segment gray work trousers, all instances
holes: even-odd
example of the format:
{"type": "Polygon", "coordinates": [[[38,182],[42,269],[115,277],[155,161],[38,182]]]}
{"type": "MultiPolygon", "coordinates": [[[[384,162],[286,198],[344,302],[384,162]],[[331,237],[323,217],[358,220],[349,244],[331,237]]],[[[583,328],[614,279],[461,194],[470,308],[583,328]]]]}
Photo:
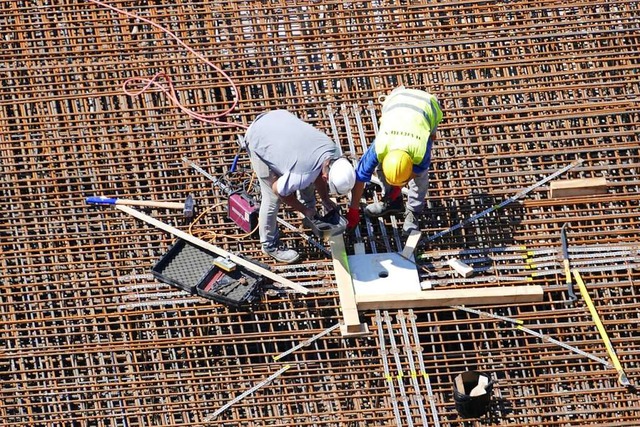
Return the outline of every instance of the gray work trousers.
{"type": "MultiPolygon", "coordinates": [[[[272,186],[278,177],[271,171],[266,163],[259,157],[253,154],[248,148],[252,168],[258,179],[260,187],[261,195],[258,225],[260,241],[263,247],[268,248],[275,248],[279,243],[279,229],[277,223],[277,217],[281,204],[281,200],[277,194],[273,191],[272,186]]],[[[305,206],[315,208],[316,202],[315,191],[315,187],[313,184],[302,190],[298,191],[298,198],[305,206]]]]}
{"type": "MultiPolygon", "coordinates": [[[[427,170],[417,175],[407,183],[408,191],[406,209],[416,214],[421,214],[424,208],[429,182],[429,171],[427,170]]],[[[391,186],[386,181],[382,172],[381,168],[378,168],[377,175],[384,187],[385,194],[389,193],[391,186]]]]}

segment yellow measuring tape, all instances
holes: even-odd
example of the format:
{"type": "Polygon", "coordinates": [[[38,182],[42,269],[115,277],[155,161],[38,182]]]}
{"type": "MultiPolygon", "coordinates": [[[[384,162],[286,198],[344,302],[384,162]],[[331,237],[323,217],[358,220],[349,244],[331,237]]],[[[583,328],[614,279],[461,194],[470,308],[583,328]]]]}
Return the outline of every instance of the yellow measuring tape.
{"type": "Polygon", "coordinates": [[[572,270],[574,276],[579,287],[581,294],[587,305],[606,348],[613,365],[619,375],[618,380],[621,385],[627,386],[631,385],[623,369],[602,322],[586,288],[583,280],[578,270],[572,270]]]}

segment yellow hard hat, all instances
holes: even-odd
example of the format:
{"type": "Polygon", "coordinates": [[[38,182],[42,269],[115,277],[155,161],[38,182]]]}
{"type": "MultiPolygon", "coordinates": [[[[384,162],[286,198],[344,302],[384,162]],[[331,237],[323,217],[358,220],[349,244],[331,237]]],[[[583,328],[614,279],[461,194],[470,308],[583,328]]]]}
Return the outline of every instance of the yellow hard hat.
{"type": "Polygon", "coordinates": [[[385,157],[382,163],[382,170],[387,183],[393,186],[404,186],[410,179],[413,169],[413,162],[409,154],[401,150],[391,150],[385,157]]]}

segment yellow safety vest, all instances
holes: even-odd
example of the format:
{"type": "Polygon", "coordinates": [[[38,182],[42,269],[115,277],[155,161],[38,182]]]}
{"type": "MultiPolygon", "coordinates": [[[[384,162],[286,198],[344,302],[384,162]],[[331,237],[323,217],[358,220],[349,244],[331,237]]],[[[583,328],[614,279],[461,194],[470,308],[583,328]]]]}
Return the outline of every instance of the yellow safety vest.
{"type": "Polygon", "coordinates": [[[379,131],[375,141],[375,148],[378,159],[381,162],[389,151],[399,149],[408,153],[412,158],[414,164],[420,164],[426,154],[428,138],[442,120],[443,114],[435,96],[421,90],[397,88],[388,95],[383,104],[379,131]]]}

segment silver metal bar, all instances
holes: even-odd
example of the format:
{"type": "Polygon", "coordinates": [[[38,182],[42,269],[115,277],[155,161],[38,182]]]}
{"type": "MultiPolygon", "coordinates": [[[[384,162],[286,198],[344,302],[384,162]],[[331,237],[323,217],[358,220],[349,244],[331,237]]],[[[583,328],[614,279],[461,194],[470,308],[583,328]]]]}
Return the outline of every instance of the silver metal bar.
{"type": "Polygon", "coordinates": [[[403,370],[399,355],[399,351],[396,344],[393,329],[388,311],[384,310],[384,318],[388,333],[389,333],[390,345],[390,352],[393,356],[398,370],[397,380],[407,420],[409,427],[413,427],[413,421],[403,380],[403,370]]]}
{"type": "MultiPolygon", "coordinates": [[[[640,263],[628,263],[630,264],[618,265],[602,265],[572,268],[572,270],[575,270],[581,273],[602,272],[612,271],[616,271],[632,269],[640,269],[640,263]]],[[[550,270],[540,270],[532,271],[531,274],[532,277],[541,277],[551,275],[560,274],[564,274],[564,269],[554,269],[550,270]]]]}
{"type": "Polygon", "coordinates": [[[412,352],[412,348],[406,324],[405,316],[402,310],[399,310],[396,317],[401,326],[402,338],[403,338],[405,353],[409,362],[410,368],[410,377],[415,391],[416,399],[422,422],[425,427],[428,427],[428,423],[426,413],[423,402],[424,398],[420,392],[414,358],[412,352]]]}
{"type": "MultiPolygon", "coordinates": [[[[355,153],[356,152],[355,147],[355,143],[354,141],[349,118],[348,111],[346,104],[341,105],[341,112],[344,122],[347,135],[347,139],[349,146],[350,152],[355,153]]],[[[370,242],[372,253],[376,253],[375,240],[373,237],[373,231],[372,226],[369,219],[366,215],[363,215],[365,220],[366,227],[370,242]]],[[[361,240],[361,236],[359,233],[359,227],[356,227],[356,236],[359,242],[361,240]]]]}
{"type": "Polygon", "coordinates": [[[271,266],[272,270],[277,271],[286,271],[293,270],[301,268],[307,269],[312,268],[332,268],[333,266],[332,261],[318,261],[320,262],[303,263],[297,264],[277,265],[271,266]]]}
{"type": "MultiPolygon", "coordinates": [[[[329,118],[335,140],[339,142],[339,135],[336,124],[334,114],[336,114],[331,106],[327,106],[327,114],[329,118]]],[[[348,119],[344,112],[344,104],[341,109],[343,114],[343,117],[345,121],[345,127],[347,130],[348,136],[348,140],[350,135],[350,131],[348,119]]],[[[358,225],[354,231],[356,238],[357,242],[362,242],[362,236],[358,225]]],[[[350,141],[350,150],[352,149],[353,141],[350,141]]],[[[355,150],[351,153],[355,156],[355,150]]],[[[340,148],[340,154],[342,151],[340,148]]]]}
{"type": "Polygon", "coordinates": [[[551,343],[600,363],[608,368],[613,367],[608,361],[586,352],[575,347],[533,330],[523,326],[523,321],[486,312],[461,306],[452,306],[450,307],[477,315],[483,318],[490,318],[507,322],[516,325],[515,328],[543,340],[551,343]]]}
{"type": "Polygon", "coordinates": [[[374,104],[373,101],[369,100],[368,103],[368,108],[373,126],[374,132],[377,137],[378,132],[378,128],[377,117],[374,104]]]}
{"type": "Polygon", "coordinates": [[[546,177],[505,200],[497,205],[492,206],[473,216],[447,229],[434,234],[426,238],[425,241],[428,242],[432,241],[447,234],[463,227],[490,213],[502,208],[507,205],[523,197],[535,189],[541,186],[565,172],[579,165],[583,162],[583,159],[579,159],[566,166],[546,177]]]}
{"type": "Polygon", "coordinates": [[[327,108],[327,115],[329,119],[334,141],[338,147],[339,149],[340,154],[341,156],[343,152],[339,142],[340,141],[339,137],[339,133],[338,133],[334,115],[335,113],[332,106],[330,104],[327,108]]]}
{"type": "MultiPolygon", "coordinates": [[[[363,152],[367,150],[366,136],[365,136],[363,127],[362,122],[362,118],[359,111],[358,106],[354,104],[352,108],[354,114],[359,135],[363,152]]],[[[378,218],[378,222],[386,249],[386,252],[392,252],[386,228],[383,218],[378,218]]],[[[378,202],[378,196],[374,192],[374,197],[373,195],[374,202],[378,202]]]]}
{"type": "Polygon", "coordinates": [[[194,298],[188,299],[185,298],[181,299],[172,299],[153,301],[123,304],[118,306],[119,310],[125,309],[143,308],[147,308],[160,306],[165,305],[182,305],[192,303],[202,303],[204,299],[200,298],[194,298]]]}
{"type": "Polygon", "coordinates": [[[401,427],[402,425],[393,382],[392,376],[391,376],[387,358],[388,353],[386,347],[384,336],[384,332],[382,324],[382,318],[379,310],[376,310],[375,321],[377,326],[380,350],[380,354],[382,359],[384,374],[386,380],[389,388],[392,405],[397,427],[401,427]]]}
{"type": "MultiPolygon", "coordinates": [[[[392,225],[393,233],[396,246],[400,252],[404,246],[401,240],[397,225],[397,220],[393,214],[390,218],[392,225]]],[[[377,136],[379,130],[378,127],[378,121],[375,108],[373,101],[368,101],[368,107],[369,113],[374,130],[375,135],[377,136]]],[[[371,181],[381,186],[382,186],[382,183],[374,176],[371,181]]],[[[402,187],[402,192],[404,195],[408,195],[408,190],[406,187],[402,187]]]]}
{"type": "Polygon", "coordinates": [[[224,405],[213,413],[204,418],[204,422],[208,422],[213,420],[220,414],[226,410],[231,406],[246,397],[275,379],[293,366],[288,364],[287,364],[266,379],[258,383],[252,387],[236,397],[224,405]]]}
{"type": "Polygon", "coordinates": [[[434,427],[440,427],[439,418],[435,402],[435,398],[427,371],[425,365],[416,324],[415,320],[416,316],[411,308],[409,309],[408,316],[412,330],[413,335],[416,346],[415,351],[418,357],[419,366],[426,385],[434,421],[434,427]]]}
{"type": "MultiPolygon", "coordinates": [[[[526,252],[521,256],[535,257],[536,255],[551,254],[560,254],[560,248],[528,248],[525,246],[506,246],[504,247],[481,248],[475,249],[449,250],[424,253],[421,257],[428,258],[439,258],[447,256],[456,256],[461,257],[465,255],[476,255],[480,254],[485,255],[491,253],[520,252],[526,252]]],[[[614,245],[601,244],[597,245],[570,246],[568,249],[571,254],[592,253],[590,252],[602,253],[609,251],[613,251],[636,252],[640,251],[640,246],[634,245],[624,246],[626,245],[614,245]]]]}
{"type": "Polygon", "coordinates": [[[303,347],[307,346],[318,339],[330,333],[339,327],[341,323],[337,323],[331,327],[321,332],[302,342],[288,350],[278,355],[273,357],[274,362],[275,361],[279,360],[297,350],[303,347]]]}

